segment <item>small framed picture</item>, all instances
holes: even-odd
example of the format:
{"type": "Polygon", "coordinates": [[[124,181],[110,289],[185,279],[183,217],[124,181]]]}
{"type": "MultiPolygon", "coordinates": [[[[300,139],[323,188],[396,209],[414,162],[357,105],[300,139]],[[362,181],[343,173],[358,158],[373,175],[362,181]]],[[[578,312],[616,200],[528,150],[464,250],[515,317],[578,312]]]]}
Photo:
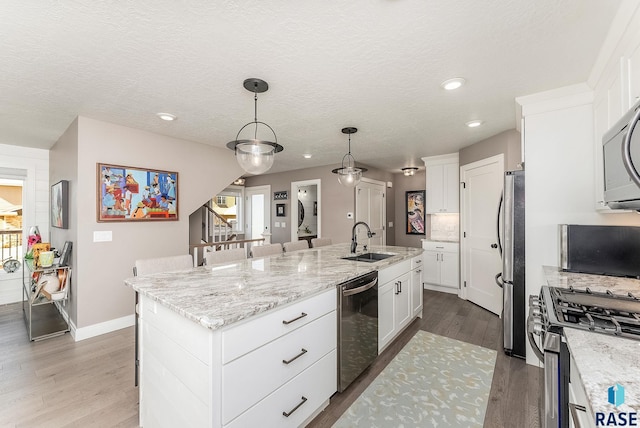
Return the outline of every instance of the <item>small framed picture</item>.
{"type": "Polygon", "coordinates": [[[65,241],[60,257],[58,264],[60,266],[67,266],[69,263],[71,254],[72,246],[72,242],[70,241],[65,241]]]}
{"type": "Polygon", "coordinates": [[[50,219],[51,217],[51,226],[57,228],[68,229],[68,203],[69,181],[65,180],[62,180],[51,186],[50,204],[51,212],[50,219]]]}
{"type": "Polygon", "coordinates": [[[415,191],[406,191],[406,234],[421,235],[425,235],[424,218],[424,210],[425,190],[419,190],[415,191]]]}
{"type": "Polygon", "coordinates": [[[280,217],[284,217],[285,215],[285,204],[276,204],[276,216],[280,217]]]}

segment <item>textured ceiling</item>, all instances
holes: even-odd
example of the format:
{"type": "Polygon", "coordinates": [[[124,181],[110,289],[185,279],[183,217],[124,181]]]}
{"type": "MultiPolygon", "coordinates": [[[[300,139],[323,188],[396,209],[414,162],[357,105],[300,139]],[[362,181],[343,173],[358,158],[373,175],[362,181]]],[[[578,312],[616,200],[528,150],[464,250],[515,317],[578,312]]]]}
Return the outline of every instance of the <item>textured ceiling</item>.
{"type": "Polygon", "coordinates": [[[259,96],[258,119],[272,125],[285,151],[278,155],[272,172],[339,163],[347,148],[347,138],[339,131],[346,125],[360,128],[352,138],[352,152],[358,162],[394,172],[407,165],[421,165],[420,157],[452,152],[515,126],[515,97],[586,81],[620,0],[410,0],[294,1],[287,0],[187,1],[144,0],[128,1],[29,1],[3,0],[0,5],[0,143],[49,149],[78,115],[221,147],[233,139],[241,126],[253,119],[253,96],[242,87],[244,78],[257,77],[268,81],[271,90],[259,96]],[[468,80],[459,91],[445,92],[439,82],[458,75],[468,80]],[[171,124],[157,119],[156,112],[169,112],[180,118],[171,124]],[[464,123],[475,118],[485,120],[484,126],[470,130],[464,123]],[[303,159],[302,153],[312,153],[312,159],[303,159]]]}

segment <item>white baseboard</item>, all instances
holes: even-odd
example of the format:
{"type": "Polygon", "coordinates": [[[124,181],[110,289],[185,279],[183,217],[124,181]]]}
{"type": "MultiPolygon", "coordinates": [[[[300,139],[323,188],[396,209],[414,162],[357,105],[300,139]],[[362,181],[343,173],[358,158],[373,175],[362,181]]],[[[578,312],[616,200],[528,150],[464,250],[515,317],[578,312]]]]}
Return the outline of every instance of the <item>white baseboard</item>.
{"type": "Polygon", "coordinates": [[[442,292],[459,295],[459,290],[458,288],[454,288],[436,285],[433,284],[423,283],[423,288],[429,290],[442,292]]]}
{"type": "Polygon", "coordinates": [[[79,341],[111,332],[132,326],[136,323],[134,314],[115,319],[81,328],[77,328],[73,322],[70,323],[71,330],[70,332],[75,341],[79,341]]]}

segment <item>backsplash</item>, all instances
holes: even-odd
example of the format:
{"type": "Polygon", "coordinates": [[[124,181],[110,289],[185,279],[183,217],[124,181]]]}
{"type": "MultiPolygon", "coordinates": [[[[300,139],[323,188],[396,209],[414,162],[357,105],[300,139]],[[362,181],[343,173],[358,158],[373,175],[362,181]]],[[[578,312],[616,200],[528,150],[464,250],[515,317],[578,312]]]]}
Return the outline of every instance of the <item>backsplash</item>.
{"type": "Polygon", "coordinates": [[[455,241],[455,242],[459,241],[459,214],[438,214],[436,215],[430,215],[430,232],[428,239],[432,240],[455,241]]]}

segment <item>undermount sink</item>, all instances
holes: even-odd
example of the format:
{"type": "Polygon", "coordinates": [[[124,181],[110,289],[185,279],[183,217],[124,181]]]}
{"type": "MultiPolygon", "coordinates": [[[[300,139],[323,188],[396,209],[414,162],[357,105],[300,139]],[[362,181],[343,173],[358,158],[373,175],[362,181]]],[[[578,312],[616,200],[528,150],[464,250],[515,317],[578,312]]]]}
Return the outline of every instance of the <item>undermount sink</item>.
{"type": "Polygon", "coordinates": [[[374,262],[386,259],[394,256],[394,254],[374,253],[366,253],[352,256],[342,257],[342,259],[347,260],[357,261],[370,262],[374,262]]]}

